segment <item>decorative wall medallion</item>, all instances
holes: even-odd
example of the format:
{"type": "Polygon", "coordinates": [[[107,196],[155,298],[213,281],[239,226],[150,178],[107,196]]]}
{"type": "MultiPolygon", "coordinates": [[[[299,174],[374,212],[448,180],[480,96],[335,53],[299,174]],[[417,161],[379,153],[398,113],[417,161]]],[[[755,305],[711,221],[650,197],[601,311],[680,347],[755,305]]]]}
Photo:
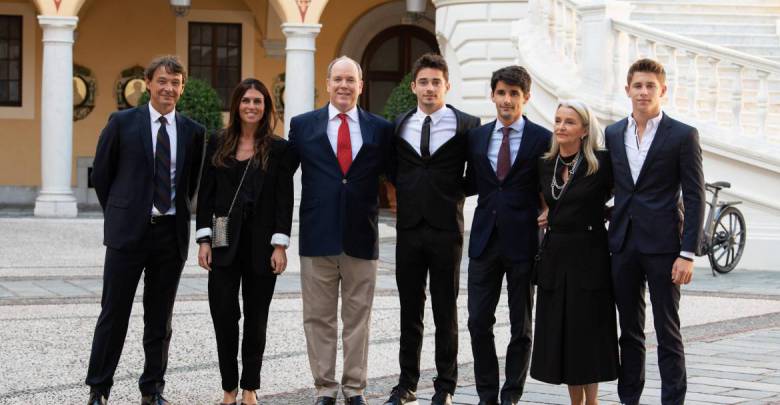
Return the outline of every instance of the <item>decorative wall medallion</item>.
{"type": "Polygon", "coordinates": [[[73,120],[76,121],[83,119],[94,109],[95,101],[96,80],[92,75],[91,71],[87,68],[79,65],[74,65],[73,68],[73,120]]]}
{"type": "Polygon", "coordinates": [[[283,120],[285,104],[284,103],[285,79],[285,73],[281,73],[275,77],[272,87],[272,89],[274,100],[274,105],[280,120],[283,120]]]}
{"type": "Polygon", "coordinates": [[[146,84],[144,78],[144,69],[140,66],[135,66],[121,71],[120,78],[115,85],[115,93],[117,100],[117,107],[119,110],[136,107],[139,103],[141,97],[146,90],[146,84]]]}
{"type": "Polygon", "coordinates": [[[310,5],[312,0],[295,0],[299,10],[299,12],[301,16],[301,23],[305,22],[305,16],[308,9],[310,5]]]}

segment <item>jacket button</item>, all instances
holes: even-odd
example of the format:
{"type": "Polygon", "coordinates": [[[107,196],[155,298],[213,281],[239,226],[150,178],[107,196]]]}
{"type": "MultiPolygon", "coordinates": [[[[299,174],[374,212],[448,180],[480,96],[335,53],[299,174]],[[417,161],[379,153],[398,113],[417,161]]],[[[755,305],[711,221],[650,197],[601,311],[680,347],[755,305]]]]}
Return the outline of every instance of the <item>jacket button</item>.
{"type": "Polygon", "coordinates": [[[342,183],[344,184],[348,184],[346,183],[348,182],[346,178],[344,178],[343,180],[342,178],[342,183]]]}
{"type": "Polygon", "coordinates": [[[496,214],[496,210],[493,210],[492,213],[494,216],[496,214]]]}

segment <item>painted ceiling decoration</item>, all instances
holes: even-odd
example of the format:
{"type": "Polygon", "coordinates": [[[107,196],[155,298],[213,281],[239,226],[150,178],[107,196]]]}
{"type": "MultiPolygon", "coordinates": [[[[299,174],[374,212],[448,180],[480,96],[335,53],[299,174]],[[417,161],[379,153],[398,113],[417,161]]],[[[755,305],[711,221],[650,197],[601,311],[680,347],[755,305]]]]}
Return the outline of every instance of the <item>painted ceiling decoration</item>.
{"type": "Polygon", "coordinates": [[[301,17],[301,22],[305,22],[305,16],[310,4],[311,4],[311,0],[295,0],[299,10],[301,17]]]}
{"type": "Polygon", "coordinates": [[[56,10],[59,11],[59,8],[61,4],[62,0],[53,0],[53,1],[55,5],[56,10]]]}

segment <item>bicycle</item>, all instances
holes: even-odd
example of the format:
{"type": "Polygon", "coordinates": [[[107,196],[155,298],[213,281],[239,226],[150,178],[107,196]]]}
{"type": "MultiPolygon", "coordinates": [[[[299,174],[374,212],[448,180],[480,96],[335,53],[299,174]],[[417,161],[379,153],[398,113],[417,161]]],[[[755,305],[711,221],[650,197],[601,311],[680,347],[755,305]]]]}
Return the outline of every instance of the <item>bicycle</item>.
{"type": "Polygon", "coordinates": [[[730,182],[705,183],[706,190],[712,193],[712,198],[707,204],[710,208],[704,227],[704,236],[700,256],[707,255],[711,266],[713,276],[730,272],[736,267],[744,251],[746,240],[746,229],[744,216],[735,206],[742,203],[742,201],[718,201],[718,194],[721,189],[730,187],[730,182]]]}

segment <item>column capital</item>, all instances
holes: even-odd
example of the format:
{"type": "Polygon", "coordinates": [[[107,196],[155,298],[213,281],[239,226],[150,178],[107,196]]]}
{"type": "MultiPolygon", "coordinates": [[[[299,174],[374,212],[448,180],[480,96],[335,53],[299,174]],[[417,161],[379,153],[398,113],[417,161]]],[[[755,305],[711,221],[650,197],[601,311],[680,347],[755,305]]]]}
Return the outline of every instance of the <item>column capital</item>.
{"type": "Polygon", "coordinates": [[[440,8],[446,6],[468,4],[478,4],[501,3],[528,3],[529,0],[431,0],[433,4],[436,8],[440,8]]]}
{"type": "Polygon", "coordinates": [[[78,17],[72,16],[47,16],[39,15],[38,20],[43,32],[43,42],[57,42],[72,43],[74,42],[74,38],[73,34],[78,22],[78,17]]]}
{"type": "Polygon", "coordinates": [[[318,35],[321,29],[322,25],[320,24],[287,23],[282,23],[281,26],[282,31],[287,38],[296,37],[310,37],[314,38],[318,35]]]}

